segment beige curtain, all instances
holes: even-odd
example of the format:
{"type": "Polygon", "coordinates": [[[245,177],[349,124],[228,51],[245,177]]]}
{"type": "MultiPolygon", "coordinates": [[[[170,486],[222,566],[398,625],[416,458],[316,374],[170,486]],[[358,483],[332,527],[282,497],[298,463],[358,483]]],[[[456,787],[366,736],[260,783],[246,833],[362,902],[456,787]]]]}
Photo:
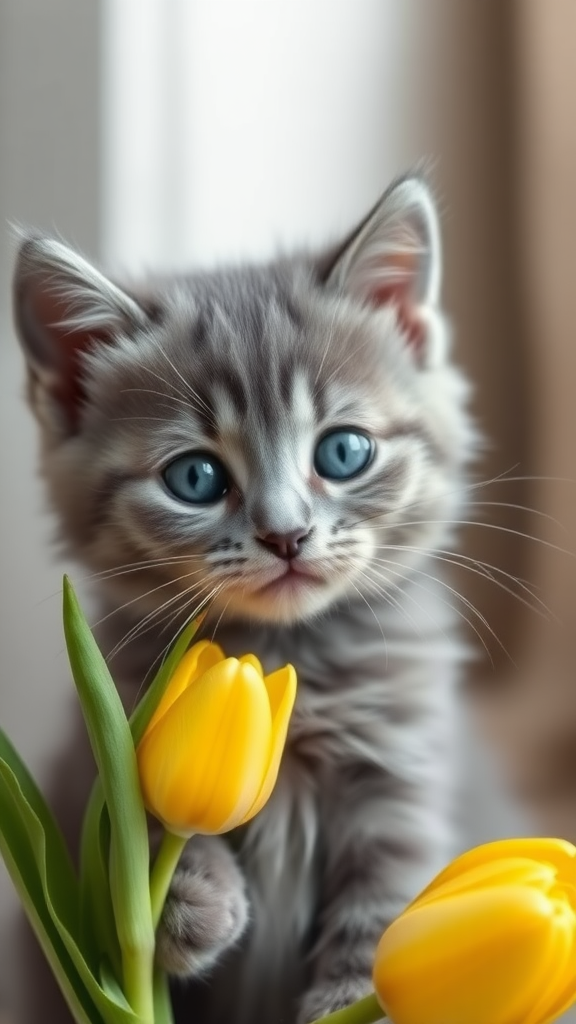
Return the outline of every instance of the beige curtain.
{"type": "MultiPolygon", "coordinates": [[[[518,468],[512,475],[528,473],[534,479],[519,486],[515,496],[500,499],[525,503],[551,518],[516,512],[509,526],[540,538],[540,542],[524,542],[511,551],[511,572],[536,584],[538,598],[551,612],[547,620],[517,605],[514,631],[502,624],[517,667],[501,662],[491,680],[498,685],[483,688],[479,705],[490,733],[507,764],[511,779],[536,815],[536,824],[544,831],[576,839],[576,525],[576,3],[572,0],[518,0],[505,7],[502,27],[509,49],[511,116],[508,120],[509,137],[503,140],[503,152],[508,159],[509,220],[493,224],[494,254],[507,287],[514,334],[500,338],[510,349],[505,356],[488,342],[486,373],[500,373],[501,359],[509,363],[507,384],[499,414],[487,408],[487,419],[498,418],[518,468]],[[497,249],[501,246],[507,254],[505,266],[497,249]],[[512,229],[513,245],[507,235],[512,229]]],[[[507,617],[512,609],[504,601],[498,613],[507,617]]],[[[504,94],[498,97],[498,105],[508,102],[504,94]]],[[[499,624],[486,612],[497,630],[499,624]]],[[[489,406],[489,390],[483,397],[489,406]]]]}

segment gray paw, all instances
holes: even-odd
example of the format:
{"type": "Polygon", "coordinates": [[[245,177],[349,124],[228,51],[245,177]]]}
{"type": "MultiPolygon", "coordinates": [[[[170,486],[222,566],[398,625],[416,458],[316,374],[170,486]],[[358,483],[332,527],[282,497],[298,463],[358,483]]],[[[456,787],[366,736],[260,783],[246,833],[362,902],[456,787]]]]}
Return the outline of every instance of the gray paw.
{"type": "Polygon", "coordinates": [[[345,1007],[369,994],[373,989],[370,978],[360,978],[351,976],[341,978],[330,985],[326,984],[315,986],[306,994],[302,1002],[298,1019],[298,1024],[308,1024],[330,1013],[345,1007]]]}
{"type": "Polygon", "coordinates": [[[249,918],[249,908],[244,879],[229,849],[219,837],[194,836],[187,845],[174,875],[157,936],[157,960],[170,975],[187,976],[196,975],[211,967],[222,952],[238,941],[245,929],[249,918]]]}

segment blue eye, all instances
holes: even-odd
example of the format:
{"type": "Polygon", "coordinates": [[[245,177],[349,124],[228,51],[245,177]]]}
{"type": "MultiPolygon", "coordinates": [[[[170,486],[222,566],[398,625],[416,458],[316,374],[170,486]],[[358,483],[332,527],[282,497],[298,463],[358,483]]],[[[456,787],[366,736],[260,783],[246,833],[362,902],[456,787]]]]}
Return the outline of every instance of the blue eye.
{"type": "Polygon", "coordinates": [[[367,435],[349,429],[339,429],[327,434],[321,439],[316,448],[314,458],[314,468],[319,475],[325,478],[335,480],[347,480],[361,473],[368,465],[372,458],[374,450],[374,443],[367,435]]]}
{"type": "Polygon", "coordinates": [[[226,494],[229,484],[226,470],[219,460],[210,454],[201,452],[193,452],[181,456],[173,460],[166,468],[163,473],[163,478],[168,489],[180,500],[193,504],[206,504],[216,502],[226,494]]]}

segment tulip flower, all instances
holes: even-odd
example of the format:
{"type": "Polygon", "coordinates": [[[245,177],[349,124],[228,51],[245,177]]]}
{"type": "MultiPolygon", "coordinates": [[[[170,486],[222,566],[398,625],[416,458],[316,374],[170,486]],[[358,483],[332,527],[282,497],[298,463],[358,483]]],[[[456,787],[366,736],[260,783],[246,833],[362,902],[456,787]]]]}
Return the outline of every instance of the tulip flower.
{"type": "Polygon", "coordinates": [[[194,646],[180,662],[139,744],[137,753],[142,789],[147,807],[171,832],[184,836],[198,832],[211,834],[224,832],[246,822],[260,810],[270,795],[276,780],[296,691],[295,670],[289,665],[265,677],[261,665],[252,654],[239,659],[227,658],[216,644],[203,641],[194,646]]]}
{"type": "Polygon", "coordinates": [[[265,677],[257,658],[250,654],[239,659],[226,657],[216,644],[203,640],[193,646],[179,663],[155,712],[152,716],[136,751],[143,795],[147,808],[162,821],[168,833],[153,870],[151,885],[155,922],[158,918],[168,881],[185,839],[195,833],[218,834],[244,824],[262,808],[268,799],[276,781],[296,692],[296,677],[293,667],[288,665],[265,677]]]}
{"type": "Polygon", "coordinates": [[[379,1005],[396,1024],[548,1024],[568,1008],[576,998],[576,847],[560,839],[513,839],[480,846],[453,861],[383,934],[376,952],[373,978],[379,1005]]]}

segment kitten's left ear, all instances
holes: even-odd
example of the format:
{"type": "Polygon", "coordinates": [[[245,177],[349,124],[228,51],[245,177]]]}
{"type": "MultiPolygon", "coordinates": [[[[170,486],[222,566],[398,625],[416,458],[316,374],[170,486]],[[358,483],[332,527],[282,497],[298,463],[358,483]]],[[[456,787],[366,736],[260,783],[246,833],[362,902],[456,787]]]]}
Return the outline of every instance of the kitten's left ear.
{"type": "Polygon", "coordinates": [[[14,278],[14,316],[20,340],[27,360],[30,378],[34,386],[32,392],[38,401],[33,403],[38,414],[39,407],[48,410],[51,420],[61,433],[73,433],[77,426],[84,397],[84,379],[83,356],[100,343],[112,344],[121,334],[130,336],[149,323],[149,316],[138,302],[77,253],[55,239],[33,235],[24,239],[18,252],[14,278]]]}
{"type": "Polygon", "coordinates": [[[424,357],[427,339],[435,319],[433,311],[439,301],[441,278],[441,248],[439,224],[434,201],[424,181],[417,177],[407,177],[394,183],[338,255],[327,282],[362,303],[377,308],[392,304],[396,307],[403,332],[419,357],[424,357]]]}

